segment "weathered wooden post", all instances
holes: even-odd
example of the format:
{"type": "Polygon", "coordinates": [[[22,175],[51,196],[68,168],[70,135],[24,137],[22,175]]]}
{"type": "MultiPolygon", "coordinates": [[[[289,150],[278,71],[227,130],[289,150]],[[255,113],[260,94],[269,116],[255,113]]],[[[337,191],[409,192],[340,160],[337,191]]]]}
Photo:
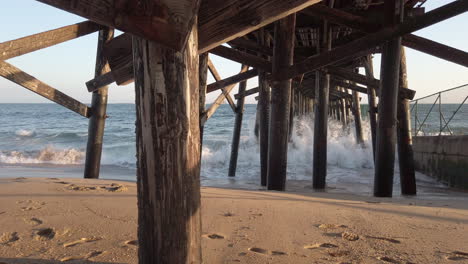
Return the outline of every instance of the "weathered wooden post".
{"type": "Polygon", "coordinates": [[[237,101],[235,122],[233,132],[233,137],[231,147],[231,154],[229,168],[228,177],[234,177],[236,173],[238,154],[242,124],[243,114],[244,110],[245,96],[243,95],[246,91],[247,81],[243,81],[239,83],[239,89],[238,93],[241,95],[237,101]]]}
{"type": "Polygon", "coordinates": [[[289,142],[291,142],[293,133],[294,119],[294,114],[295,108],[296,108],[294,99],[295,95],[295,90],[294,83],[292,83],[291,86],[290,108],[289,115],[290,113],[289,122],[289,130],[288,134],[289,142]]]}
{"type": "MultiPolygon", "coordinates": [[[[367,86],[368,100],[369,110],[368,108],[369,115],[369,119],[371,131],[372,148],[373,152],[374,159],[375,161],[376,139],[377,117],[377,112],[376,93],[375,88],[372,86],[367,86]]],[[[373,70],[372,55],[368,55],[366,61],[364,65],[365,71],[366,76],[369,78],[374,78],[373,70]]]]}
{"type": "MultiPolygon", "coordinates": [[[[397,119],[398,117],[397,134],[397,140],[399,163],[401,190],[402,195],[415,195],[417,191],[416,190],[415,169],[414,164],[414,158],[412,144],[410,107],[409,100],[399,96],[398,100],[397,119]]],[[[401,46],[400,78],[399,85],[401,87],[408,88],[405,50],[401,46]]]]}
{"type": "MultiPolygon", "coordinates": [[[[91,110],[91,115],[89,119],[88,132],[88,136],[84,172],[84,178],[99,178],[102,152],[102,148],[105,124],[107,106],[108,96],[108,86],[101,87],[92,93],[91,110]]],[[[95,73],[95,78],[110,71],[110,69],[106,59],[103,54],[104,45],[113,38],[114,30],[109,28],[107,28],[99,31],[97,49],[95,73]]]]}
{"type": "MultiPolygon", "coordinates": [[[[356,136],[356,142],[361,145],[365,144],[364,143],[362,128],[361,111],[361,107],[359,95],[357,91],[352,91],[353,107],[354,120],[355,124],[356,136]]],[[[357,68],[356,70],[357,74],[359,72],[357,68]]]]}
{"type": "Polygon", "coordinates": [[[167,48],[155,42],[137,38],[133,38],[133,51],[135,78],[137,167],[139,263],[190,263],[197,264],[201,263],[201,226],[200,203],[200,170],[199,75],[198,69],[199,65],[197,27],[196,21],[189,32],[187,44],[180,52],[167,48]]]}
{"type": "MultiPolygon", "coordinates": [[[[346,116],[346,98],[343,98],[339,100],[340,111],[342,119],[341,119],[344,130],[347,126],[348,120],[348,116],[346,116]]],[[[340,87],[338,87],[338,90],[343,92],[347,94],[349,94],[348,93],[347,89],[340,87]]]]}
{"type": "MultiPolygon", "coordinates": [[[[200,117],[205,113],[206,95],[207,84],[208,62],[208,53],[203,53],[199,55],[199,98],[200,96],[199,105],[199,109],[200,117]]],[[[201,117],[200,120],[200,145],[202,150],[203,142],[203,131],[204,125],[201,119],[201,117]]],[[[200,151],[200,154],[202,154],[202,151],[200,151]]]]}
{"type": "Polygon", "coordinates": [[[259,86],[259,111],[260,115],[259,119],[260,123],[259,127],[260,139],[260,158],[261,180],[261,185],[266,187],[267,181],[268,157],[269,132],[270,100],[270,88],[266,76],[266,72],[259,72],[258,80],[259,86]]]}
{"type": "MultiPolygon", "coordinates": [[[[315,113],[314,132],[313,155],[313,182],[312,184],[314,189],[324,189],[326,185],[327,161],[327,145],[328,123],[329,94],[330,78],[330,74],[325,74],[319,71],[316,71],[315,98],[315,113]]],[[[323,28],[321,47],[322,51],[331,50],[331,30],[329,30],[328,24],[325,20],[323,28]]]]}
{"type": "MultiPolygon", "coordinates": [[[[269,146],[267,188],[270,190],[285,190],[287,166],[288,134],[289,130],[289,119],[291,88],[291,79],[273,82],[271,96],[271,115],[269,131],[269,146]]],[[[295,33],[295,27],[296,15],[292,14],[287,17],[280,20],[275,23],[275,40],[273,58],[273,76],[286,67],[292,65],[293,60],[295,33]]]]}
{"type": "MultiPolygon", "coordinates": [[[[378,197],[391,197],[393,190],[394,166],[395,156],[397,107],[399,80],[401,37],[389,40],[383,47],[382,53],[379,106],[378,111],[379,115],[377,131],[376,148],[375,162],[374,195],[378,197]]],[[[392,0],[384,2],[385,18],[386,25],[390,26],[399,22],[396,20],[398,7],[402,0],[392,0]]]]}

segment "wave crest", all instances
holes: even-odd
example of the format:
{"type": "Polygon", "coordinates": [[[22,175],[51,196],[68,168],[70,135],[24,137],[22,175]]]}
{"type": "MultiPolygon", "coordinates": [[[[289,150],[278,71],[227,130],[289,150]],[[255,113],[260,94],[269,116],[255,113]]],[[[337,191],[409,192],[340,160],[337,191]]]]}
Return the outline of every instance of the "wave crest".
{"type": "Polygon", "coordinates": [[[84,152],[77,149],[72,148],[66,149],[57,149],[49,146],[39,151],[3,151],[0,155],[0,163],[11,164],[82,164],[84,156],[84,152]]]}

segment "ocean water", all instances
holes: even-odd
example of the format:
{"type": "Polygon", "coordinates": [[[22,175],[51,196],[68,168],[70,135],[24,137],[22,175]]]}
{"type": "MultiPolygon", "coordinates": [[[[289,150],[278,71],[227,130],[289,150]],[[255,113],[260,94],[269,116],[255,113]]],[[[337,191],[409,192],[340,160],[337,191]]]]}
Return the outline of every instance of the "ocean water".
{"type": "MultiPolygon", "coordinates": [[[[88,120],[60,106],[53,104],[0,104],[0,177],[15,175],[28,175],[82,177],[87,137],[88,120]]],[[[236,178],[231,180],[227,176],[234,119],[234,115],[228,105],[222,105],[211,119],[206,124],[204,132],[204,142],[202,153],[201,176],[203,185],[231,186],[237,183],[257,189],[260,175],[259,148],[254,131],[256,105],[246,105],[244,116],[236,178]]],[[[373,181],[373,165],[370,138],[370,131],[366,116],[366,106],[363,107],[365,146],[356,145],[354,123],[345,128],[337,121],[329,121],[328,150],[328,172],[327,181],[330,188],[352,187],[354,191],[370,192],[373,181]]],[[[135,181],[135,106],[131,104],[109,104],[108,109],[109,118],[106,123],[102,161],[102,178],[135,181]]],[[[288,152],[288,180],[310,184],[312,171],[313,121],[310,116],[295,120],[293,135],[288,152]]],[[[457,121],[462,130],[468,128],[467,119],[468,107],[462,107],[462,119],[457,121]]],[[[418,174],[418,179],[421,183],[437,187],[441,186],[423,175],[418,174]]],[[[418,111],[423,112],[425,106],[420,104],[418,111]]],[[[428,118],[427,124],[439,122],[428,118]]],[[[394,182],[398,185],[398,175],[394,182]]]]}

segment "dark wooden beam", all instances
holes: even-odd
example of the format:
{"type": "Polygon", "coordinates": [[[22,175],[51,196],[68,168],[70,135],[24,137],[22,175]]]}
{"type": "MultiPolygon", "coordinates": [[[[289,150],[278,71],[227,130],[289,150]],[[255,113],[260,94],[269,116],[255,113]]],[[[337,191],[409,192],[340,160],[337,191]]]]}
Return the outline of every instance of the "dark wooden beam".
{"type": "MultiPolygon", "coordinates": [[[[380,81],[380,80],[368,77],[369,76],[362,75],[346,69],[335,67],[328,67],[327,69],[329,73],[333,75],[338,76],[347,80],[365,85],[369,87],[370,86],[376,89],[376,91],[379,91],[380,81]]],[[[416,92],[405,87],[400,87],[400,96],[404,96],[402,97],[409,99],[413,99],[415,95],[416,92]]],[[[367,88],[366,91],[367,93],[367,88]]]]}
{"type": "Polygon", "coordinates": [[[90,21],[83,22],[40,33],[13,40],[0,43],[0,60],[5,60],[22,55],[45,48],[70,40],[95,32],[102,28],[102,26],[90,21]]]}
{"type": "Polygon", "coordinates": [[[86,105],[55,89],[32,76],[24,72],[12,65],[4,61],[0,61],[0,76],[1,76],[23,87],[44,97],[49,100],[61,105],[68,109],[88,118],[90,114],[90,108],[86,105]]]}
{"type": "Polygon", "coordinates": [[[259,87],[255,87],[245,91],[246,92],[235,94],[234,97],[236,99],[238,99],[242,97],[246,97],[257,93],[259,92],[259,87]]]}
{"type": "Polygon", "coordinates": [[[241,37],[228,42],[229,45],[233,47],[245,49],[262,54],[262,55],[271,56],[273,55],[273,50],[267,46],[261,45],[253,41],[241,37]]]}
{"type": "MultiPolygon", "coordinates": [[[[243,115],[244,109],[245,97],[242,97],[237,100],[237,110],[235,111],[236,115],[235,119],[232,142],[231,147],[231,153],[228,174],[229,177],[234,177],[236,173],[238,157],[238,155],[240,140],[242,124],[243,115]]],[[[247,85],[247,80],[240,82],[239,87],[239,92],[244,93],[246,89],[247,85]]]]}
{"type": "MultiPolygon", "coordinates": [[[[200,123],[205,124],[208,119],[213,115],[222,103],[223,102],[225,98],[223,93],[221,93],[210,106],[208,110],[201,116],[201,118],[200,123]]],[[[229,94],[235,86],[236,86],[237,82],[230,84],[228,86],[224,87],[229,94]]],[[[248,70],[248,66],[242,65],[240,73],[244,73],[248,70]]]]}
{"type": "Polygon", "coordinates": [[[223,46],[219,46],[210,50],[210,53],[235,61],[239,63],[251,66],[251,67],[263,70],[267,72],[271,72],[271,63],[264,59],[260,57],[243,52],[235,49],[223,46]]]}
{"type": "Polygon", "coordinates": [[[199,5],[199,0],[189,0],[171,1],[167,0],[155,1],[145,1],[145,2],[125,0],[36,0],[38,1],[86,18],[96,22],[100,24],[119,29],[144,38],[155,41],[176,50],[181,50],[185,45],[189,33],[191,29],[198,11],[199,5]]]}
{"type": "MultiPolygon", "coordinates": [[[[210,72],[213,76],[215,80],[215,81],[219,81],[222,80],[222,79],[216,68],[209,57],[208,56],[208,60],[207,65],[210,72]]],[[[221,88],[222,92],[230,106],[233,112],[236,112],[236,106],[231,96],[227,91],[226,88],[221,88]]]]}
{"type": "Polygon", "coordinates": [[[111,69],[111,73],[117,85],[124,85],[133,82],[133,64],[132,41],[132,36],[129,34],[122,34],[106,44],[104,47],[103,53],[108,62],[111,69]]]}
{"type": "Polygon", "coordinates": [[[200,25],[199,30],[199,46],[200,52],[205,52],[224,43],[246,34],[303,9],[321,1],[322,0],[292,0],[288,1],[280,0],[226,0],[222,1],[216,0],[207,0],[202,2],[199,14],[199,21],[200,25]]]}
{"type": "MultiPolygon", "coordinates": [[[[373,21],[366,18],[343,11],[342,10],[329,8],[322,4],[318,4],[303,10],[302,13],[311,16],[326,19],[336,24],[345,26],[365,32],[374,32],[378,30],[383,26],[377,21],[373,21]]],[[[411,34],[403,36],[402,44],[408,47],[428,54],[463,66],[468,67],[468,53],[428,39],[411,34]]]]}
{"type": "Polygon", "coordinates": [[[209,93],[239,82],[252,78],[258,75],[258,70],[256,69],[252,69],[227,78],[210,84],[207,87],[207,93],[209,93]]]}
{"type": "Polygon", "coordinates": [[[392,27],[385,27],[374,33],[369,34],[361,38],[344,45],[331,50],[309,58],[301,62],[285,68],[280,74],[273,76],[277,80],[288,79],[298,75],[318,69],[338,62],[345,61],[355,58],[368,55],[369,50],[393,38],[405,35],[463,13],[468,10],[468,0],[457,0],[428,12],[425,14],[417,17],[407,18],[405,22],[392,27]]]}
{"type": "Polygon", "coordinates": [[[87,82],[86,83],[87,88],[88,92],[93,92],[97,90],[101,87],[106,86],[114,82],[114,78],[111,71],[106,73],[98,76],[91,80],[87,82]]]}

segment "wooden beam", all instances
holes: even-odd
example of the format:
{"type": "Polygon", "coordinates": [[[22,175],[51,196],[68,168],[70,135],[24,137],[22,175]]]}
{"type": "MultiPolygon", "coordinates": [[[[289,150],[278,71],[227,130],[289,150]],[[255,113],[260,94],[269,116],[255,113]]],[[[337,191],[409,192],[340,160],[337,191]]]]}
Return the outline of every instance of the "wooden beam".
{"type": "Polygon", "coordinates": [[[254,94],[259,92],[259,87],[255,87],[245,91],[246,92],[235,94],[234,97],[236,99],[240,99],[242,97],[246,97],[254,94]]]}
{"type": "Polygon", "coordinates": [[[132,82],[134,77],[133,70],[133,63],[132,40],[132,36],[129,34],[123,34],[105,44],[103,53],[108,62],[111,69],[111,73],[117,85],[123,85],[132,82]]]}
{"type": "Polygon", "coordinates": [[[114,78],[111,71],[106,73],[98,76],[91,80],[87,82],[86,83],[87,88],[88,92],[93,92],[97,90],[101,87],[106,86],[114,82],[114,78]]]}
{"type": "Polygon", "coordinates": [[[226,0],[222,1],[216,0],[207,0],[202,2],[199,14],[200,31],[199,42],[200,53],[205,52],[224,43],[246,34],[303,9],[321,1],[322,0],[292,0],[288,1],[280,0],[226,0]]]}
{"type": "Polygon", "coordinates": [[[405,46],[419,51],[439,58],[448,61],[467,67],[468,67],[468,52],[463,51],[440,43],[418,36],[411,34],[403,37],[402,44],[405,46]]]}
{"type": "MultiPolygon", "coordinates": [[[[377,21],[372,21],[363,17],[356,15],[337,9],[329,8],[322,4],[318,4],[303,10],[302,13],[311,16],[326,19],[336,24],[345,26],[365,32],[374,32],[378,30],[383,26],[377,21]]],[[[468,67],[468,53],[464,51],[421,37],[411,34],[403,36],[402,44],[408,47],[428,54],[463,66],[468,67]]]]}
{"type": "MultiPolygon", "coordinates": [[[[231,147],[231,153],[228,174],[229,177],[234,177],[236,173],[237,165],[238,155],[240,140],[242,124],[243,115],[244,109],[245,97],[242,97],[237,100],[237,110],[235,111],[236,115],[235,119],[232,142],[231,147]]],[[[239,92],[244,93],[246,89],[247,85],[247,80],[246,80],[239,83],[239,92]]]]}
{"type": "Polygon", "coordinates": [[[45,48],[70,40],[101,30],[102,26],[90,21],[83,22],[36,34],[13,40],[0,43],[0,60],[5,60],[22,55],[45,48]]]}
{"type": "MultiPolygon", "coordinates": [[[[379,91],[380,81],[380,80],[372,78],[369,77],[352,71],[341,68],[335,67],[328,67],[327,69],[329,73],[333,75],[338,76],[347,80],[365,85],[369,87],[370,86],[376,89],[376,91],[379,91]]],[[[407,99],[413,99],[415,95],[415,91],[404,87],[400,87],[400,96],[402,96],[407,99]]]]}
{"type": "Polygon", "coordinates": [[[61,105],[83,116],[88,118],[90,113],[90,108],[86,105],[78,101],[59,91],[44,83],[32,76],[24,72],[12,65],[4,61],[0,61],[0,76],[1,76],[19,85],[44,97],[49,100],[61,105]]]}
{"type": "MultiPolygon", "coordinates": [[[[202,115],[200,122],[203,124],[205,124],[208,119],[213,115],[225,99],[224,94],[220,94],[210,106],[208,110],[202,115]]],[[[226,88],[226,90],[228,93],[232,91],[232,89],[236,86],[237,82],[236,82],[229,84],[226,88]]],[[[243,73],[247,71],[248,67],[249,66],[242,66],[240,73],[243,73]]]]}
{"type": "Polygon", "coordinates": [[[282,80],[291,78],[298,75],[318,69],[325,66],[359,57],[366,56],[369,50],[385,42],[390,39],[400,36],[408,34],[465,12],[468,10],[468,0],[458,0],[430,11],[423,15],[411,18],[407,18],[405,22],[392,27],[385,27],[378,31],[367,35],[361,38],[344,45],[331,50],[309,58],[301,62],[285,68],[282,72],[273,77],[277,80],[282,80]]]}
{"type": "MultiPolygon", "coordinates": [[[[213,76],[215,80],[215,81],[219,81],[222,79],[220,75],[209,57],[208,56],[208,60],[207,65],[209,70],[213,76]]],[[[231,106],[232,111],[235,113],[237,108],[231,96],[227,91],[225,87],[220,89],[222,90],[222,92],[230,106],[231,106]]]]}
{"type": "Polygon", "coordinates": [[[223,46],[219,46],[210,50],[210,53],[235,61],[239,63],[251,66],[251,67],[263,70],[267,72],[271,72],[271,63],[265,60],[260,57],[230,48],[223,46]]]}
{"type": "Polygon", "coordinates": [[[273,56],[273,50],[267,46],[261,45],[253,41],[241,37],[228,42],[229,45],[233,47],[246,49],[255,52],[257,52],[263,55],[269,56],[273,56]]]}
{"type": "Polygon", "coordinates": [[[227,78],[210,84],[207,87],[207,93],[209,93],[228,86],[254,77],[258,75],[258,70],[256,69],[252,69],[227,78]]]}
{"type": "Polygon", "coordinates": [[[155,1],[146,1],[142,4],[140,1],[120,0],[36,0],[38,1],[91,20],[103,25],[118,29],[144,38],[155,41],[176,50],[181,50],[185,45],[189,33],[191,29],[199,8],[199,0],[189,0],[171,1],[167,0],[155,1]]]}

